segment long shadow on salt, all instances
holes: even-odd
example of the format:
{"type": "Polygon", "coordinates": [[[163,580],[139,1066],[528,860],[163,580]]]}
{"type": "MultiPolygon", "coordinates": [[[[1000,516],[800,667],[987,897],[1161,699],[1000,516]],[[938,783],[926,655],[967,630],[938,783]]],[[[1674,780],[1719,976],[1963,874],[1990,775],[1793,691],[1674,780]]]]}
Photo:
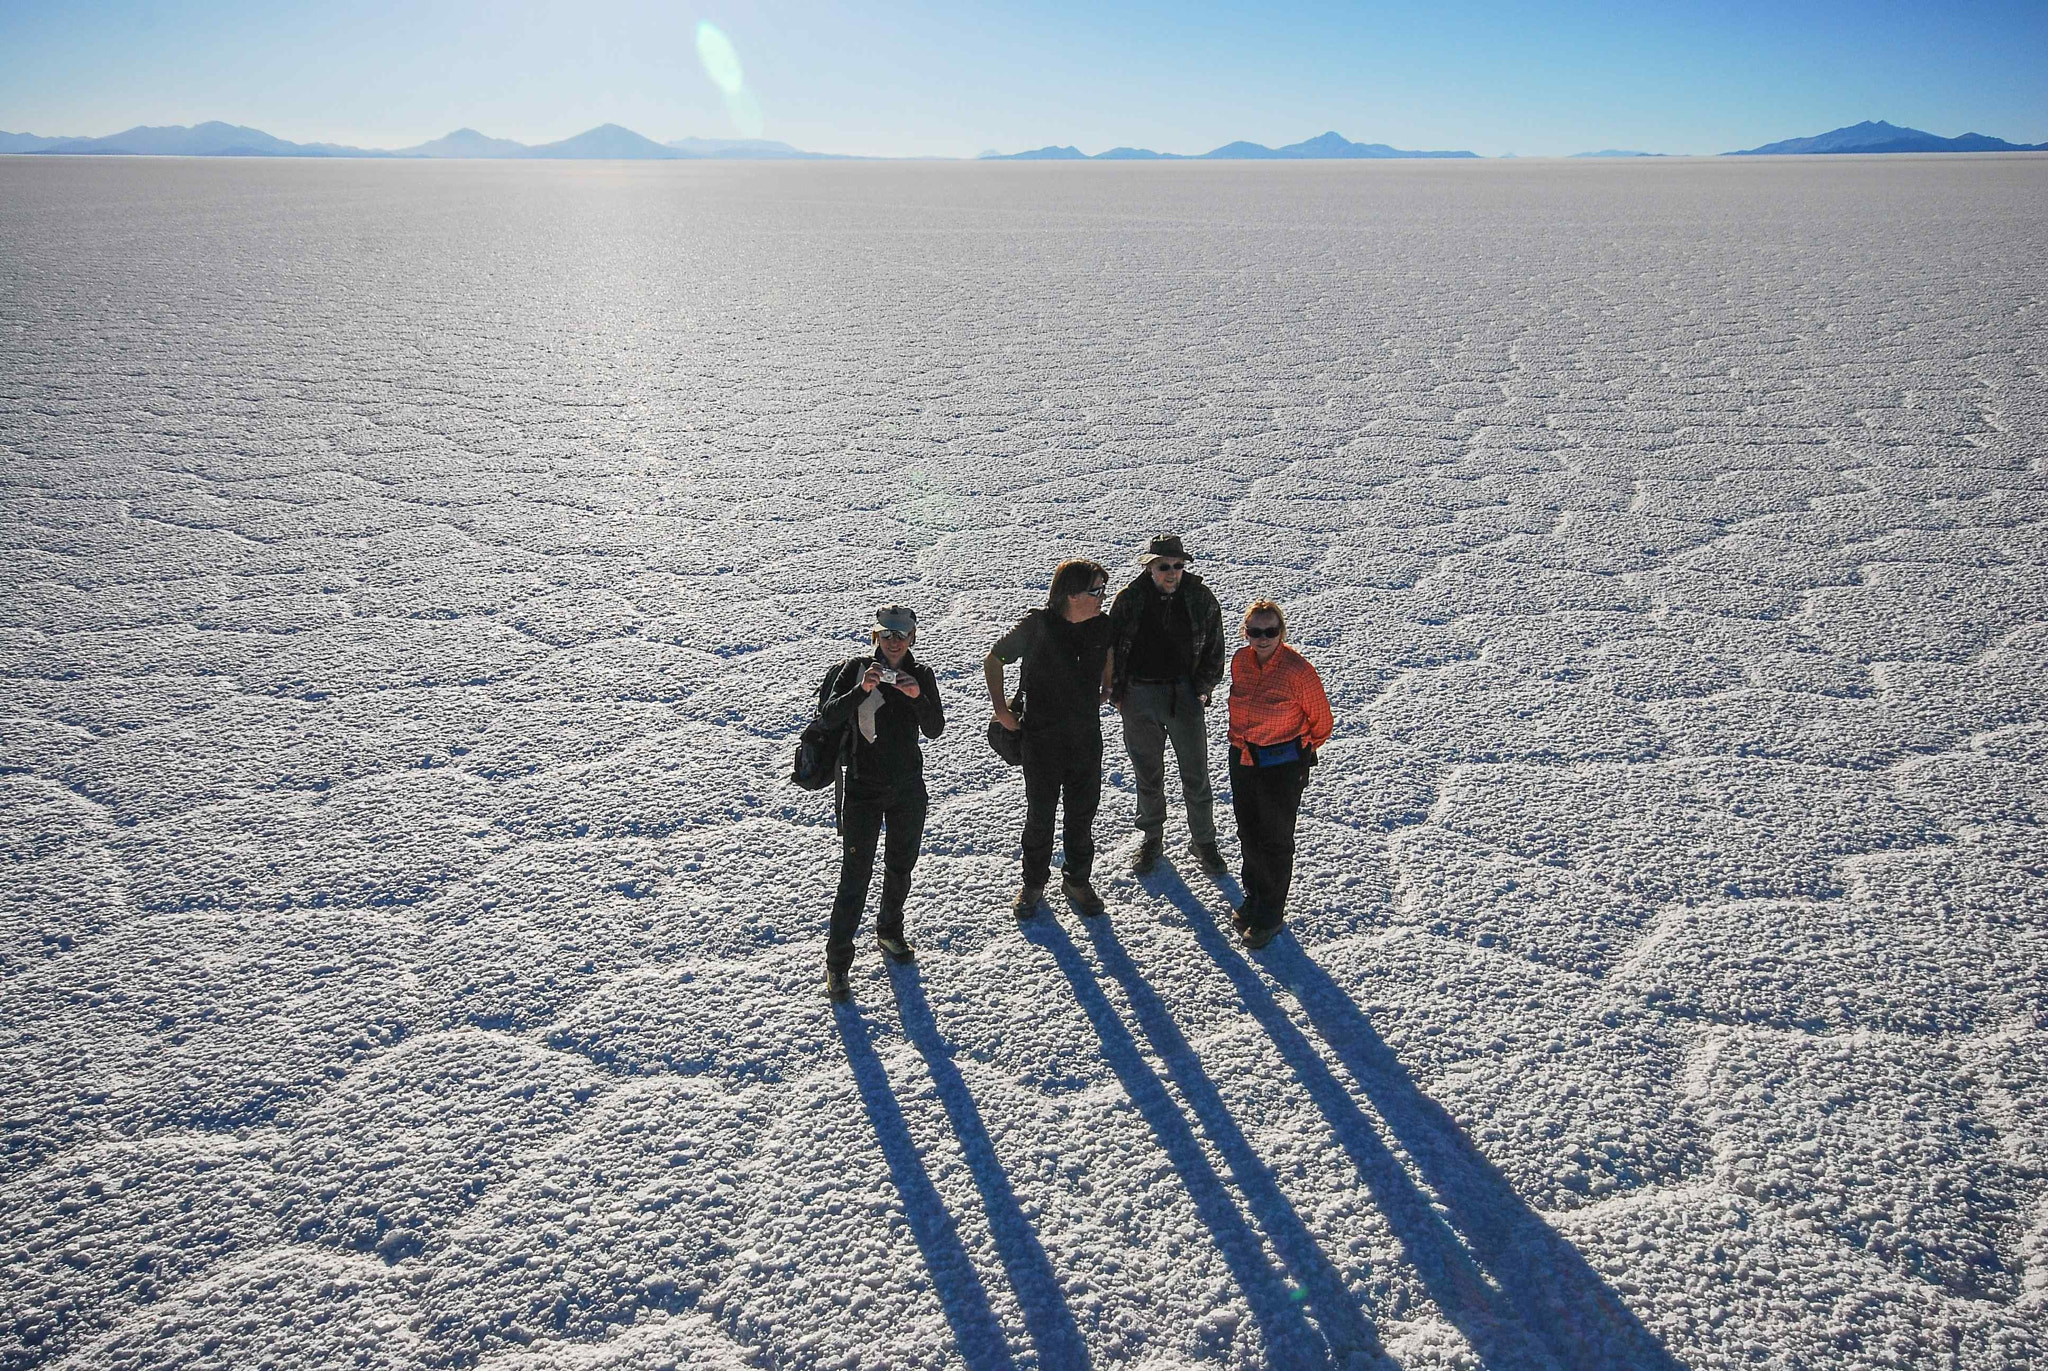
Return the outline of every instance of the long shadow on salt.
{"type": "Polygon", "coordinates": [[[1103,918],[1092,921],[1093,937],[1106,969],[1125,987],[1147,1036],[1228,1169],[1231,1177],[1294,1282],[1293,1289],[1266,1259],[1258,1230],[1248,1223],[1206,1156],[1201,1143],[1065,931],[1050,918],[1022,926],[1026,939],[1050,952],[1073,986],[1077,999],[1100,1038],[1105,1059],[1173,1165],[1256,1318],[1267,1345],[1267,1365],[1278,1367],[1354,1366],[1362,1356],[1382,1366],[1392,1366],[1376,1334],[1338,1272],[1222,1104],[1221,1097],[1155,995],[1134,972],[1103,918]]]}
{"type": "Polygon", "coordinates": [[[1016,1367],[977,1271],[958,1236],[954,1222],[923,1163],[859,1010],[850,1004],[834,1005],[836,1026],[861,1097],[895,1187],[902,1200],[909,1228],[930,1274],[962,1360],[977,1371],[1016,1367]]]}
{"type": "Polygon", "coordinates": [[[1044,1367],[1086,1367],[1090,1358],[1049,1259],[1022,1210],[978,1108],[927,1003],[916,966],[891,968],[890,977],[906,1037],[921,1055],[977,1187],[1007,1275],[1021,1307],[1027,1330],[1044,1367]]]}
{"type": "MultiPolygon", "coordinates": [[[[1681,1366],[1570,1244],[1531,1209],[1443,1108],[1419,1088],[1352,999],[1288,936],[1259,952],[1260,965],[1293,994],[1312,1025],[1434,1190],[1441,1213],[1418,1187],[1348,1090],[1184,883],[1172,875],[1146,883],[1181,909],[1201,949],[1230,977],[1249,1013],[1266,1031],[1353,1162],[1438,1306],[1490,1367],[1557,1366],[1625,1371],[1678,1371],[1681,1366]]],[[[1124,960],[1125,974],[1105,959],[1112,974],[1142,985],[1140,974],[1124,960]]]]}

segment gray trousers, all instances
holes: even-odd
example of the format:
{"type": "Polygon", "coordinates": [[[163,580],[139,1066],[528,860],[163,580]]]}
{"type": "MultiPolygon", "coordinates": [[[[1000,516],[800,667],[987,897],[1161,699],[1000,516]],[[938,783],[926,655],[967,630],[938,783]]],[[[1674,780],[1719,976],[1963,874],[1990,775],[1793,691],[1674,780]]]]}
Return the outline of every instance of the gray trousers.
{"type": "Polygon", "coordinates": [[[1137,790],[1136,827],[1147,834],[1160,834],[1165,824],[1164,755],[1167,742],[1171,741],[1180,776],[1190,838],[1195,843],[1216,842],[1212,789],[1207,770],[1206,714],[1190,684],[1184,681],[1173,685],[1132,682],[1127,686],[1122,705],[1123,732],[1137,790]]]}

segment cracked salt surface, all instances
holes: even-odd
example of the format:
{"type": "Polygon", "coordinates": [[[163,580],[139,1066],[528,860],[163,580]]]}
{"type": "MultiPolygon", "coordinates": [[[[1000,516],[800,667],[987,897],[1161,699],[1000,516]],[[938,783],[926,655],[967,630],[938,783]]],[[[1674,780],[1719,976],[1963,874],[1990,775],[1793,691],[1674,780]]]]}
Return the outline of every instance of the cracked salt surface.
{"type": "MultiPolygon", "coordinates": [[[[406,1367],[2029,1367],[2048,1354],[2048,411],[2041,283],[2048,158],[2007,157],[1621,165],[613,166],[0,159],[0,1044],[0,1367],[406,1367]],[[1143,882],[1108,873],[1109,919],[1010,921],[1020,784],[979,742],[979,658],[1068,554],[1115,564],[1156,528],[1181,531],[1228,607],[1273,593],[1328,684],[1339,727],[1305,800],[1292,935],[1249,957],[1227,935],[1225,893],[1174,859],[1143,882]],[[849,1008],[818,995],[836,847],[822,800],[780,782],[816,681],[879,598],[915,603],[953,727],[926,752],[933,807],[910,907],[914,968],[862,955],[849,1008]]],[[[1105,873],[1133,801],[1111,719],[1105,873]]]]}

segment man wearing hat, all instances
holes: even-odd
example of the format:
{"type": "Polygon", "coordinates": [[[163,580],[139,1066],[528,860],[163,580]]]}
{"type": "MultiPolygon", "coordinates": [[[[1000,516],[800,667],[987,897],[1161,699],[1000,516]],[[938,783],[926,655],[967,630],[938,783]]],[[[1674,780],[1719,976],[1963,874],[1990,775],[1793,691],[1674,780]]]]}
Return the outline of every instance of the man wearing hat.
{"type": "Polygon", "coordinates": [[[927,812],[928,796],[923,776],[920,736],[938,738],[945,722],[933,673],[911,655],[918,620],[913,610],[899,603],[877,608],[871,627],[874,652],[844,662],[828,689],[819,717],[829,727],[850,726],[839,823],[843,859],[827,939],[827,995],[838,1001],[848,997],[855,935],[867,898],[878,846],[885,827],[884,880],[876,922],[877,941],[883,952],[894,960],[909,961],[915,953],[904,937],[904,906],[927,812]]]}
{"type": "Polygon", "coordinates": [[[1226,667],[1220,604],[1198,575],[1186,570],[1190,559],[1177,534],[1152,537],[1140,557],[1141,573],[1118,593],[1110,614],[1114,634],[1112,700],[1122,716],[1125,743],[1137,789],[1136,825],[1142,840],[1131,867],[1139,876],[1152,871],[1162,853],[1165,817],[1164,758],[1166,743],[1171,742],[1179,771],[1192,853],[1205,873],[1219,875],[1227,869],[1216,844],[1212,789],[1207,770],[1206,710],[1226,667]]]}

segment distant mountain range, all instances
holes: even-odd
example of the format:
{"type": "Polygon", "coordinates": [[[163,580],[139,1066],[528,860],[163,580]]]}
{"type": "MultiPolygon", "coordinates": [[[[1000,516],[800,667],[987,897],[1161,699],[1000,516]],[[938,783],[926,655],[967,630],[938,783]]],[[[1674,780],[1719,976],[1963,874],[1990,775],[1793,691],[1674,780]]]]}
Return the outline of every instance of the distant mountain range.
{"type": "MultiPolygon", "coordinates": [[[[1810,138],[1791,139],[1724,155],[1739,156],[1832,153],[1957,152],[2011,152],[2048,151],[2048,144],[2016,144],[1973,132],[1951,139],[1871,120],[1810,138]]],[[[1354,144],[1333,131],[1318,137],[1275,149],[1251,142],[1233,142],[1194,157],[1201,159],[1473,158],[1476,154],[1466,151],[1403,151],[1384,144],[1354,144]]],[[[1189,160],[1188,155],[1161,153],[1134,147],[1119,147],[1091,156],[1072,146],[1054,145],[1014,154],[982,153],[982,160],[1189,160]]],[[[1651,158],[1667,154],[1615,149],[1574,154],[1574,158],[1651,158]]]]}
{"type": "Polygon", "coordinates": [[[1789,139],[1727,154],[1731,156],[1834,154],[2048,151],[2048,144],[2020,145],[1973,132],[1949,138],[1880,121],[1867,121],[1811,137],[1789,139]]]}
{"type": "Polygon", "coordinates": [[[784,143],[765,140],[716,140],[685,138],[662,144],[616,124],[605,124],[551,144],[531,145],[490,137],[468,127],[416,146],[394,150],[367,149],[328,143],[294,143],[253,128],[212,121],[193,126],[137,127],[101,138],[56,137],[0,132],[0,153],[91,155],[271,156],[349,158],[688,160],[828,159],[836,155],[806,152],[784,143]]]}
{"type": "MultiPolygon", "coordinates": [[[[105,137],[57,137],[0,132],[0,154],[461,159],[748,160],[847,160],[841,155],[808,152],[775,140],[684,138],[661,143],[616,124],[605,124],[554,143],[528,145],[463,128],[428,142],[395,150],[368,149],[329,143],[294,143],[250,127],[212,121],[193,126],[139,126],[105,137]]],[[[1285,160],[1477,158],[1471,151],[1408,151],[1377,143],[1353,143],[1335,132],[1276,148],[1239,140],[1194,156],[1121,146],[1090,156],[1071,146],[1055,145],[1012,154],[983,152],[981,160],[1285,160]]],[[[1868,121],[1811,137],[1789,139],[1723,155],[1736,156],[1950,152],[2048,152],[2048,144],[2016,144],[1975,132],[1948,138],[1879,121],[1868,121]]],[[[1574,155],[1581,158],[1638,158],[1664,154],[1608,149],[1574,155]]]]}
{"type": "Polygon", "coordinates": [[[1421,158],[1477,158],[1477,154],[1467,151],[1405,151],[1383,144],[1355,144],[1334,131],[1307,140],[1277,148],[1244,141],[1232,142],[1199,155],[1162,153],[1146,149],[1120,146],[1090,157],[1071,146],[1051,146],[1013,154],[983,153],[980,160],[1307,160],[1421,158]]]}

